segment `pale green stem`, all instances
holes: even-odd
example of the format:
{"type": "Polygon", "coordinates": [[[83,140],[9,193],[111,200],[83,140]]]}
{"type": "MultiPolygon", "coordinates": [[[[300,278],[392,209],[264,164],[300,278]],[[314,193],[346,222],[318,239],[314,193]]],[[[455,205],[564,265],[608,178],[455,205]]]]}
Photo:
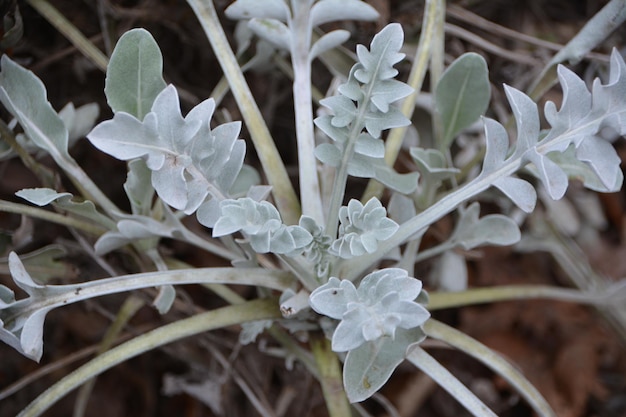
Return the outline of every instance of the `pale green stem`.
{"type": "Polygon", "coordinates": [[[317,335],[310,342],[312,352],[316,361],[319,374],[319,380],[321,384],[328,412],[330,417],[350,417],[351,413],[350,406],[343,385],[342,373],[338,358],[336,353],[332,351],[330,341],[322,335],[317,335]]]}
{"type": "Polygon", "coordinates": [[[616,287],[609,291],[584,292],[579,290],[539,285],[508,285],[483,288],[475,288],[458,292],[437,292],[429,293],[429,300],[428,307],[430,311],[503,301],[530,299],[548,299],[600,306],[606,306],[612,303],[618,303],[621,296],[622,302],[626,297],[623,287],[616,287]],[[616,293],[619,288],[622,294],[616,293]]]}
{"type": "Polygon", "coordinates": [[[300,205],[285,168],[268,128],[247,84],[236,58],[229,44],[220,22],[212,0],[188,0],[210,42],[215,54],[230,85],[231,90],[246,123],[264,171],[271,186],[275,201],[283,219],[286,224],[296,224],[300,216],[300,205]]]}
{"type": "Polygon", "coordinates": [[[24,215],[69,227],[97,236],[101,235],[108,230],[104,227],[93,222],[84,221],[74,217],[64,215],[40,208],[22,204],[1,200],[0,201],[0,211],[24,215]]]}
{"type": "Polygon", "coordinates": [[[409,353],[406,358],[419,369],[428,375],[453,397],[457,401],[476,417],[497,417],[497,415],[491,410],[471,391],[444,367],[418,345],[409,348],[409,353]]]}
{"type": "Polygon", "coordinates": [[[434,319],[430,319],[423,326],[423,330],[427,335],[436,339],[441,340],[475,358],[504,378],[518,391],[531,406],[538,415],[544,417],[556,417],[555,413],[547,402],[531,382],[522,375],[519,371],[496,352],[464,333],[434,319]]]}
{"type": "Polygon", "coordinates": [[[269,270],[262,268],[255,268],[239,269],[227,267],[217,268],[198,268],[187,270],[178,270],[151,272],[126,275],[74,284],[60,285],[49,285],[40,291],[47,291],[45,299],[37,298],[33,301],[27,298],[19,300],[5,310],[6,315],[3,319],[6,327],[20,316],[27,316],[41,309],[51,309],[88,299],[105,295],[164,285],[203,284],[225,284],[258,286],[283,291],[291,287],[294,280],[293,275],[287,271],[269,270]]]}
{"type": "Polygon", "coordinates": [[[293,87],[296,135],[298,147],[299,181],[300,189],[300,199],[302,206],[302,214],[311,217],[319,224],[323,224],[324,217],[317,168],[317,161],[314,153],[315,147],[311,85],[311,62],[309,58],[309,53],[311,45],[311,33],[310,14],[311,0],[295,2],[294,6],[293,20],[289,22],[292,37],[291,48],[291,56],[294,73],[294,80],[293,87]]]}
{"type": "Polygon", "coordinates": [[[220,328],[251,321],[258,320],[276,319],[282,317],[277,307],[277,299],[260,299],[237,305],[213,310],[168,324],[135,338],[100,355],[71,373],[49,388],[32,402],[17,417],[34,417],[42,414],[59,400],[86,381],[118,364],[143,353],[184,338],[220,328]]]}
{"type": "MultiPolygon", "coordinates": [[[[114,343],[122,329],[141,307],[145,304],[143,300],[136,296],[132,295],[127,298],[117,314],[116,318],[107,331],[102,340],[97,353],[101,354],[107,351],[114,343]]],[[[83,417],[85,413],[91,393],[96,381],[95,377],[82,385],[78,393],[73,413],[73,417],[83,417]]]]}
{"type": "Polygon", "coordinates": [[[108,60],[107,56],[91,42],[60,12],[46,0],[27,0],[29,4],[70,41],[79,51],[96,65],[101,71],[106,71],[108,60]]]}
{"type": "MultiPolygon", "coordinates": [[[[439,6],[440,0],[426,0],[425,12],[422,24],[422,29],[414,60],[407,82],[414,90],[412,94],[405,98],[401,106],[400,110],[407,118],[411,119],[416,105],[416,97],[420,93],[430,58],[434,32],[437,21],[435,17],[439,6]]],[[[385,144],[385,161],[390,167],[394,164],[400,151],[408,126],[403,126],[395,128],[390,131],[385,144]]],[[[364,193],[361,201],[367,201],[373,197],[381,197],[384,188],[382,184],[374,180],[370,180],[364,193]]]]}
{"type": "MultiPolygon", "coordinates": [[[[436,9],[434,17],[435,22],[433,35],[429,76],[430,74],[430,87],[432,92],[436,91],[436,88],[442,75],[444,67],[444,49],[445,33],[444,29],[445,23],[445,0],[437,0],[438,6],[436,9]]],[[[445,129],[443,125],[442,120],[437,111],[432,111],[432,123],[433,131],[436,147],[443,152],[446,153],[444,138],[444,133],[445,129]]]]}

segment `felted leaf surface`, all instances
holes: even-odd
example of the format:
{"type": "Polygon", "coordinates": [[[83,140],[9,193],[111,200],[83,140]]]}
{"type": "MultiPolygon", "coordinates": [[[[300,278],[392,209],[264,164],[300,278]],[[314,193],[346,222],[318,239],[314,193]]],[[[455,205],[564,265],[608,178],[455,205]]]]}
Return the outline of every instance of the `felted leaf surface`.
{"type": "Polygon", "coordinates": [[[59,193],[55,190],[47,188],[32,188],[19,190],[15,195],[39,206],[43,206],[54,203],[59,207],[69,212],[77,214],[85,218],[90,219],[106,227],[112,227],[113,223],[108,217],[98,212],[95,206],[92,202],[87,200],[83,201],[73,201],[74,196],[70,193],[59,193]]]}
{"type": "Polygon", "coordinates": [[[316,26],[333,21],[344,20],[356,20],[369,21],[376,20],[379,15],[377,11],[373,7],[361,0],[320,0],[315,3],[311,9],[310,20],[312,26],[316,26]]]}
{"type": "Polygon", "coordinates": [[[283,0],[264,0],[262,3],[257,0],[237,0],[227,7],[225,11],[226,16],[231,19],[250,19],[255,17],[262,18],[275,19],[281,21],[287,21],[290,15],[289,9],[283,0]]]}
{"type": "MultiPolygon", "coordinates": [[[[245,142],[237,138],[241,124],[237,122],[222,124],[211,131],[210,122],[215,106],[213,99],[207,99],[193,108],[184,119],[181,114],[178,94],[172,85],[161,91],[154,101],[151,110],[142,121],[124,112],[117,112],[111,120],[105,121],[96,126],[87,137],[99,149],[119,159],[126,160],[144,157],[146,165],[151,170],[151,183],[161,199],[171,206],[188,214],[195,212],[209,198],[223,199],[237,178],[242,167],[245,153],[245,142]]],[[[204,224],[212,224],[216,215],[206,209],[215,205],[208,205],[202,212],[206,219],[198,218],[204,224]]]]}
{"type": "Polygon", "coordinates": [[[420,328],[408,329],[398,329],[394,338],[386,337],[365,344],[356,349],[352,350],[347,354],[344,366],[344,385],[348,398],[352,403],[364,401],[379,390],[387,381],[397,366],[404,360],[407,348],[414,343],[418,343],[425,339],[425,335],[420,328]]]}
{"type": "Polygon", "coordinates": [[[521,238],[521,234],[517,225],[513,220],[506,216],[498,214],[492,214],[479,218],[480,211],[480,207],[478,203],[473,203],[465,209],[461,209],[461,215],[458,220],[456,228],[451,237],[451,241],[461,246],[466,250],[469,250],[479,246],[488,244],[505,246],[517,243],[521,238]]]}
{"type": "Polygon", "coordinates": [[[139,28],[130,30],[120,37],[111,56],[107,69],[107,75],[105,81],[105,94],[109,105],[115,113],[124,112],[142,120],[150,110],[156,97],[166,86],[162,76],[163,63],[161,52],[156,42],[150,33],[143,29],[139,28]]]}
{"type": "Polygon", "coordinates": [[[249,28],[258,36],[275,46],[281,49],[287,50],[291,50],[291,33],[288,27],[283,23],[277,19],[263,18],[253,18],[248,23],[249,28]]]}
{"type": "Polygon", "coordinates": [[[455,136],[458,132],[474,123],[486,111],[490,98],[490,86],[486,61],[479,55],[475,53],[465,53],[455,60],[443,74],[435,89],[435,100],[436,110],[440,114],[442,123],[444,127],[443,140],[443,146],[446,150],[455,136]]]}
{"type": "Polygon", "coordinates": [[[69,158],[68,149],[68,131],[62,120],[54,110],[48,101],[45,87],[39,78],[13,61],[5,53],[0,60],[0,100],[5,107],[19,122],[29,139],[36,145],[50,154],[58,163],[60,159],[69,158]]]}

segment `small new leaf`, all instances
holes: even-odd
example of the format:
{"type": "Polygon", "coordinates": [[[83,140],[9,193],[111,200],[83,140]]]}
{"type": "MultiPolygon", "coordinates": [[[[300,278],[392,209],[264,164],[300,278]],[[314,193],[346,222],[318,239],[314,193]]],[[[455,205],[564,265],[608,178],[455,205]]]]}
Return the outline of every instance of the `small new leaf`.
{"type": "Polygon", "coordinates": [[[364,205],[357,200],[353,199],[345,206],[341,207],[339,211],[339,219],[341,223],[339,227],[339,238],[334,241],[331,246],[331,251],[343,258],[347,259],[367,253],[373,253],[378,247],[378,242],[386,240],[394,234],[399,227],[397,223],[386,217],[386,210],[377,198],[372,198],[364,205]]]}
{"type": "Polygon", "coordinates": [[[271,252],[279,254],[293,254],[298,251],[302,252],[306,246],[312,242],[313,238],[307,230],[299,226],[287,226],[283,224],[278,211],[273,205],[266,201],[258,202],[250,198],[241,198],[236,200],[228,199],[220,202],[221,215],[213,227],[213,236],[218,237],[228,235],[240,231],[247,236],[253,249],[258,253],[266,253],[271,252]]]}
{"type": "Polygon", "coordinates": [[[421,326],[430,316],[427,310],[415,301],[422,289],[421,281],[409,276],[405,270],[397,268],[386,268],[367,275],[356,290],[351,281],[332,278],[326,283],[311,293],[309,303],[316,312],[341,321],[332,336],[332,350],[338,352],[350,351],[366,343],[385,337],[393,339],[397,328],[409,329],[421,326]]]}

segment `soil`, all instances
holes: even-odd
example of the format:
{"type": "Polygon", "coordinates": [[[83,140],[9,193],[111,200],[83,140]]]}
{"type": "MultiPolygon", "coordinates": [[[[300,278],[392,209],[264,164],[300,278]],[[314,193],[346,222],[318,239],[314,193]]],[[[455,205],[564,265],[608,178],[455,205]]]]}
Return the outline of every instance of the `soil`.
{"type": "MultiPolygon", "coordinates": [[[[276,355],[276,343],[264,334],[255,345],[238,346],[235,327],[160,348],[127,361],[98,377],[84,416],[178,416],[193,417],[262,415],[260,408],[275,416],[327,416],[319,386],[300,364],[276,355]]],[[[626,338],[598,310],[583,305],[547,300],[505,302],[438,311],[435,317],[466,332],[512,361],[547,399],[560,417],[626,417],[626,338]]],[[[462,0],[448,3],[446,39],[446,63],[471,50],[487,59],[493,91],[492,117],[499,118],[509,112],[501,84],[527,89],[555,51],[485,27],[485,20],[525,35],[562,45],[568,42],[607,1],[534,0],[530,1],[462,0]]],[[[118,36],[133,27],[143,27],[151,32],[163,51],[165,80],[182,90],[183,113],[210,95],[223,73],[190,7],[183,0],[52,0],[52,4],[99,48],[109,54],[118,36]]],[[[39,364],[24,358],[6,345],[0,343],[0,417],[12,417],[49,386],[92,357],[126,296],[110,296],[53,310],[45,321],[45,353],[39,364]],[[7,390],[19,380],[25,384],[9,396],[7,390]]],[[[95,101],[101,108],[100,120],[111,117],[103,92],[104,73],[88,60],[76,48],[25,1],[17,1],[24,25],[23,38],[3,52],[38,75],[47,86],[48,98],[56,110],[71,101],[77,106],[95,101]]],[[[578,259],[610,283],[626,276],[626,191],[603,195],[597,200],[596,218],[585,215],[578,197],[590,195],[573,183],[567,198],[569,205],[550,210],[544,204],[538,209],[584,256],[578,259]]],[[[67,253],[55,266],[62,269],[51,282],[62,283],[86,281],[108,276],[71,232],[49,223],[0,212],[0,257],[18,247],[21,254],[55,243],[65,246],[67,253]]],[[[556,257],[544,251],[524,252],[510,248],[485,248],[467,253],[470,287],[517,284],[539,284],[573,287],[577,285],[556,257]]],[[[533,417],[533,412],[507,382],[467,355],[427,341],[426,348],[502,417],[533,417]]],[[[399,409],[400,416],[440,417],[469,415],[451,397],[413,367],[402,365],[380,393],[399,409]]],[[[280,71],[270,70],[246,75],[291,174],[297,172],[290,79],[280,71]]],[[[392,20],[403,24],[409,56],[418,40],[425,2],[414,0],[367,0],[381,13],[378,23],[337,23],[354,34],[345,47],[353,51],[356,43],[368,44],[375,32],[392,20]]],[[[136,292],[146,302],[120,335],[121,340],[190,314],[193,308],[208,309],[224,305],[216,296],[200,286],[186,286],[178,290],[180,302],[164,317],[149,306],[153,292],[136,292]]],[[[71,154],[113,200],[124,208],[128,207],[122,187],[126,173],[126,165],[98,152],[84,139],[72,147],[71,154]]],[[[626,27],[621,27],[572,69],[587,80],[604,73],[612,47],[626,52],[626,27]]],[[[14,202],[16,190],[42,185],[17,158],[0,161],[0,198],[14,202]]],[[[195,266],[224,265],[224,261],[209,257],[190,246],[164,239],[162,252],[195,266]]],[[[141,266],[121,252],[105,257],[119,274],[139,271],[141,266]]],[[[43,415],[50,417],[72,416],[77,397],[74,391],[43,415]]],[[[233,97],[227,94],[216,117],[220,120],[241,120],[233,97]]],[[[425,236],[424,247],[434,244],[450,231],[451,219],[443,219],[425,236]]],[[[314,63],[314,84],[324,93],[333,81],[323,65],[314,63]]],[[[373,398],[362,405],[373,416],[389,415],[382,402],[373,398]]],[[[222,15],[229,1],[214,0],[228,34],[232,36],[236,25],[222,15]]],[[[359,195],[365,183],[355,180],[349,184],[348,194],[359,195]]],[[[553,88],[545,97],[559,103],[562,92],[553,88]]],[[[626,162],[626,143],[620,139],[614,144],[626,162]]],[[[426,279],[433,266],[427,263],[418,270],[426,279]]],[[[400,64],[400,79],[406,79],[409,63],[400,64]]],[[[3,1],[0,5],[11,14],[15,2],[3,1]]],[[[251,142],[247,163],[257,164],[251,142]]],[[[0,284],[12,286],[10,278],[3,275],[0,284]]],[[[406,169],[405,158],[400,158],[397,169],[406,169]]],[[[62,181],[62,187],[73,192],[70,182],[62,181]]],[[[42,159],[47,166],[54,167],[53,161],[42,159]]],[[[255,295],[247,290],[241,290],[243,296],[255,295]]],[[[244,127],[242,138],[250,137],[244,127]]],[[[2,119],[10,120],[3,109],[2,119]]]]}

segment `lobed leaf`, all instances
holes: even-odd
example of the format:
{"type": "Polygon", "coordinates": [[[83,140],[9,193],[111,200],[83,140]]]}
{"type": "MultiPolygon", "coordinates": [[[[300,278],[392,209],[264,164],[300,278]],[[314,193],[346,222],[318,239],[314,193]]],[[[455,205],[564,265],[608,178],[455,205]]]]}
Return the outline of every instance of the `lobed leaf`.
{"type": "Polygon", "coordinates": [[[68,131],[63,121],[55,111],[47,100],[47,95],[45,87],[39,78],[13,61],[5,53],[0,60],[0,100],[5,107],[18,121],[31,141],[41,149],[49,153],[58,163],[60,159],[69,159],[68,146],[68,131]]]}

